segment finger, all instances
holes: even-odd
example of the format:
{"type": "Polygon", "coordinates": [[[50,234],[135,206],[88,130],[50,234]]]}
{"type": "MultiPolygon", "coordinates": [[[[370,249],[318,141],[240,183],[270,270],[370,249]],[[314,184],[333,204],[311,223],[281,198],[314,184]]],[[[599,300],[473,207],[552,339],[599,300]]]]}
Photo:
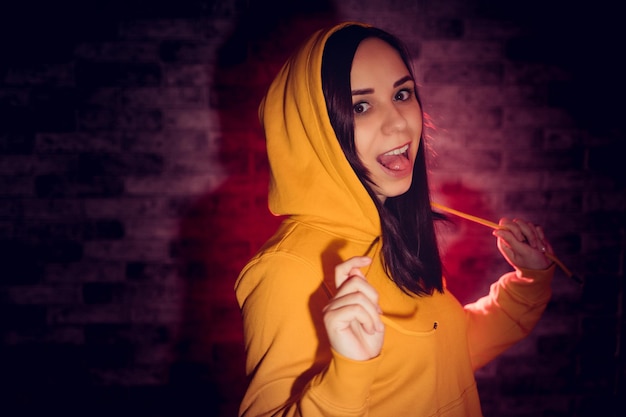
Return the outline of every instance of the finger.
{"type": "Polygon", "coordinates": [[[347,305],[330,311],[325,314],[324,319],[326,321],[326,325],[331,331],[338,332],[349,330],[353,330],[355,322],[365,333],[372,335],[377,331],[377,326],[370,315],[358,305],[347,305]]]}
{"type": "Polygon", "coordinates": [[[367,298],[369,302],[376,306],[376,310],[380,313],[380,308],[378,305],[379,295],[375,288],[371,285],[364,279],[360,277],[356,276],[352,276],[346,280],[338,290],[334,298],[344,297],[349,294],[357,293],[361,294],[367,298]]]}
{"type": "Polygon", "coordinates": [[[341,286],[346,279],[355,274],[364,277],[362,273],[359,268],[367,266],[371,264],[372,260],[371,258],[363,256],[359,256],[357,257],[353,257],[340,264],[335,267],[335,282],[337,289],[341,286]]]}
{"type": "Polygon", "coordinates": [[[533,248],[538,249],[542,246],[537,235],[536,227],[532,223],[519,219],[515,219],[514,222],[520,229],[521,232],[524,237],[523,241],[533,248]]]}
{"type": "Polygon", "coordinates": [[[513,221],[506,218],[501,218],[499,222],[501,229],[496,230],[506,232],[519,241],[523,241],[524,239],[523,233],[521,231],[518,224],[513,221]]]}
{"type": "Polygon", "coordinates": [[[538,226],[535,227],[537,234],[537,235],[539,239],[541,242],[545,242],[546,238],[542,227],[538,226]]]}
{"type": "Polygon", "coordinates": [[[498,248],[503,252],[508,259],[514,259],[514,252],[510,245],[505,239],[501,238],[497,240],[497,244],[498,248]]]}
{"type": "Polygon", "coordinates": [[[324,312],[324,319],[330,327],[339,330],[347,329],[355,320],[368,334],[372,334],[377,331],[382,331],[384,327],[379,315],[371,302],[361,295],[354,293],[335,300],[325,307],[324,312]]]}
{"type": "Polygon", "coordinates": [[[553,253],[553,249],[549,241],[546,239],[544,231],[542,227],[538,226],[534,227],[536,228],[537,235],[539,242],[539,249],[541,252],[548,253],[553,253]]]}
{"type": "Polygon", "coordinates": [[[492,234],[497,237],[497,246],[501,249],[505,249],[506,254],[511,260],[514,255],[516,251],[520,251],[524,248],[528,249],[528,245],[518,238],[512,232],[508,230],[501,230],[494,230],[492,234]]]}
{"type": "Polygon", "coordinates": [[[379,321],[381,312],[379,306],[363,293],[359,292],[354,292],[333,298],[324,309],[323,311],[334,310],[352,305],[357,305],[364,309],[375,321],[379,321]]]}

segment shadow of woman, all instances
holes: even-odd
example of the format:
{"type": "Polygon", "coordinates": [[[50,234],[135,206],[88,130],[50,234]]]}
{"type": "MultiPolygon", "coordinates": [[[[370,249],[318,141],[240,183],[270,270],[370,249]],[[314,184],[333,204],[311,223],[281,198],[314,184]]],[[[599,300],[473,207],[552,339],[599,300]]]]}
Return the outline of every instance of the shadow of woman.
{"type": "Polygon", "coordinates": [[[269,172],[263,135],[257,116],[257,107],[269,84],[292,50],[316,29],[332,22],[333,8],[325,1],[308,1],[294,5],[284,0],[274,0],[261,5],[251,2],[229,38],[220,50],[213,84],[214,90],[209,92],[211,106],[219,112],[219,162],[229,175],[218,188],[207,193],[189,205],[181,218],[178,238],[174,247],[179,273],[186,288],[182,306],[183,316],[178,333],[170,379],[182,416],[235,416],[247,384],[245,373],[245,355],[241,317],[233,289],[236,278],[245,264],[278,227],[282,218],[272,216],[267,209],[269,172]],[[270,17],[266,18],[267,10],[279,10],[270,17]]]}

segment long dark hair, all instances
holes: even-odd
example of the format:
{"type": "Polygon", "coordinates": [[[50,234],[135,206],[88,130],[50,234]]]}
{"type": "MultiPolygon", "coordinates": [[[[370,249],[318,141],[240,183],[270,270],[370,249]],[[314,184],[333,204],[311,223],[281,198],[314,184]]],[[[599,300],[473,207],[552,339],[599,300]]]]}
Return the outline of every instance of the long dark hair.
{"type": "MultiPolygon", "coordinates": [[[[431,210],[423,138],[415,161],[411,186],[407,192],[399,196],[387,198],[383,204],[376,196],[370,184],[369,173],[360,160],[355,146],[353,108],[350,81],[350,73],[355,52],[361,42],[367,38],[376,37],[388,43],[397,50],[412,76],[413,76],[408,53],[401,41],[389,33],[377,28],[357,25],[349,25],[332,34],[325,44],[322,62],[322,85],[331,124],[348,161],[376,205],[380,217],[382,232],[382,255],[386,273],[404,292],[420,295],[430,295],[436,290],[443,293],[442,268],[434,227],[434,219],[439,216],[431,210]]],[[[420,102],[416,90],[414,95],[420,102]]]]}

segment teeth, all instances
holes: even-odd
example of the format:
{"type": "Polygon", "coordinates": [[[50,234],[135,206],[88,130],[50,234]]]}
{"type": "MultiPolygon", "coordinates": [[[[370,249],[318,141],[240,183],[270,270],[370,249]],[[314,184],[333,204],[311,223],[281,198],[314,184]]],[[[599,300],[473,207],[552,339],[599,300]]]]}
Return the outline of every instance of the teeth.
{"type": "Polygon", "coordinates": [[[383,155],[399,155],[404,153],[408,150],[409,146],[408,144],[404,146],[388,152],[383,155]]]}

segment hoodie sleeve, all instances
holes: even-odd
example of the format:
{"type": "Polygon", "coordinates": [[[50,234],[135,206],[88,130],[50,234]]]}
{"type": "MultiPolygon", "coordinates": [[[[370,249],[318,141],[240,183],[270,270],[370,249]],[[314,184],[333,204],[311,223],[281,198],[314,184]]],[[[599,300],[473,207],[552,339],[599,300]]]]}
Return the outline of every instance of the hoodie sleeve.
{"type": "Polygon", "coordinates": [[[273,253],[256,260],[244,269],[236,285],[236,293],[243,317],[246,354],[246,370],[250,382],[240,407],[240,416],[301,416],[305,417],[322,416],[367,416],[369,392],[381,357],[361,362],[342,357],[330,348],[322,318],[322,310],[329,300],[320,275],[305,261],[286,253],[273,253]]]}
{"type": "Polygon", "coordinates": [[[479,369],[505,350],[528,335],[537,323],[545,309],[551,297],[551,281],[554,274],[555,265],[543,270],[537,270],[519,269],[514,272],[507,273],[491,286],[489,294],[473,303],[464,306],[468,327],[468,341],[473,369],[479,369]]]}

